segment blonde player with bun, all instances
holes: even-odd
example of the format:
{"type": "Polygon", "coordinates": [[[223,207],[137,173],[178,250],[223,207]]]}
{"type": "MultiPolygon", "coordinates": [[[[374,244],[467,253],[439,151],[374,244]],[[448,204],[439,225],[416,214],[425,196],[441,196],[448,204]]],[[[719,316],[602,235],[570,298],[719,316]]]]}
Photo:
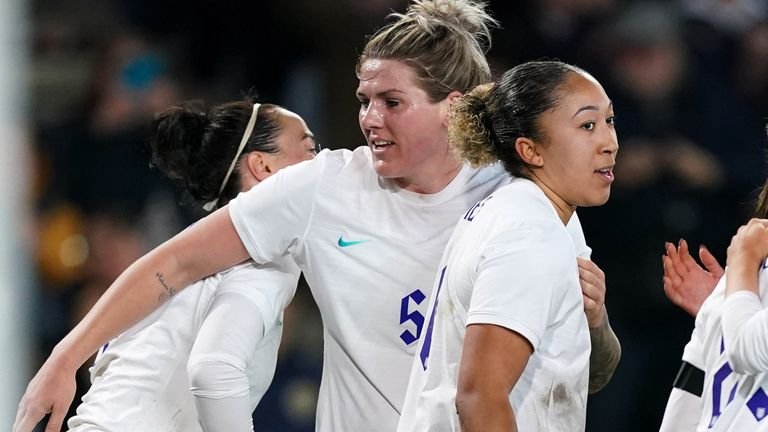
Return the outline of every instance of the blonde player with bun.
{"type": "Polygon", "coordinates": [[[474,165],[485,165],[500,160],[515,179],[472,207],[461,218],[441,260],[429,308],[427,329],[418,346],[398,432],[453,431],[581,431],[585,430],[590,348],[589,324],[585,317],[577,263],[579,248],[567,227],[577,206],[600,206],[608,200],[618,146],[612,102],[596,79],[579,68],[559,62],[547,61],[525,63],[506,72],[497,83],[478,87],[455,103],[450,130],[456,153],[474,165]]]}
{"type": "MultiPolygon", "coordinates": [[[[464,163],[448,149],[449,109],[464,93],[492,78],[484,55],[490,44],[490,28],[496,25],[481,3],[468,0],[417,0],[369,39],[357,63],[359,122],[366,145],[353,150],[322,151],[311,163],[282,171],[136,262],[114,284],[78,326],[58,346],[30,384],[18,410],[17,431],[26,432],[47,412],[53,411],[52,420],[59,419],[72,401],[72,372],[103,343],[159,306],[158,297],[167,287],[185,287],[196,280],[250,258],[261,264],[291,256],[304,273],[322,315],[324,326],[324,365],[317,410],[317,431],[393,431],[397,427],[417,342],[424,330],[426,300],[432,291],[434,272],[457,220],[469,207],[509,181],[509,175],[499,166],[476,169],[464,163]],[[154,276],[163,273],[163,284],[154,276]]],[[[589,313],[603,321],[604,280],[593,273],[586,291],[595,302],[586,305],[589,313]]],[[[612,337],[599,347],[600,358],[614,359],[619,346],[612,337]]],[[[617,364],[608,360],[598,375],[603,386],[617,364]]],[[[573,219],[574,232],[581,232],[577,218],[573,219]]]]}

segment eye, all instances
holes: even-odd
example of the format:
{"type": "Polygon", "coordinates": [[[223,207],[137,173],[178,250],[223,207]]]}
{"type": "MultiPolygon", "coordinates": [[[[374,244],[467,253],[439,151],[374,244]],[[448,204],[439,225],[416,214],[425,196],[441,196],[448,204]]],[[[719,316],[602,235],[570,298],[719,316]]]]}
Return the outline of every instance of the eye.
{"type": "Polygon", "coordinates": [[[611,115],[613,116],[609,116],[606,120],[606,123],[610,125],[615,125],[616,123],[616,119],[615,115],[611,115]]]}
{"type": "Polygon", "coordinates": [[[595,127],[595,122],[591,121],[590,121],[582,124],[580,127],[585,130],[590,131],[594,129],[595,127]]]}
{"type": "Polygon", "coordinates": [[[399,105],[401,103],[397,100],[389,99],[385,101],[387,102],[386,103],[387,107],[393,108],[399,105]]]}
{"type": "Polygon", "coordinates": [[[362,108],[367,109],[369,105],[370,101],[367,99],[359,98],[359,101],[362,108]]]}

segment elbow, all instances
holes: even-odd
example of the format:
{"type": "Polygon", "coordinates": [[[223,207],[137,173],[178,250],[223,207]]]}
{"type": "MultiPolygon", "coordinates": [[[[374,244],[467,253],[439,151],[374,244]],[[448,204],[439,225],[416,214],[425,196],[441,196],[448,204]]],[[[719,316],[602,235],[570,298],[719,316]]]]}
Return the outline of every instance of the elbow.
{"type": "Polygon", "coordinates": [[[238,365],[234,362],[217,356],[200,355],[190,357],[187,367],[191,391],[195,397],[210,399],[220,399],[234,397],[242,397],[248,395],[249,384],[244,365],[238,365]]]}
{"type": "Polygon", "coordinates": [[[759,356],[759,353],[746,350],[743,341],[738,338],[732,343],[726,345],[724,353],[727,361],[733,372],[741,374],[747,374],[752,375],[768,371],[768,359],[759,356]]]}

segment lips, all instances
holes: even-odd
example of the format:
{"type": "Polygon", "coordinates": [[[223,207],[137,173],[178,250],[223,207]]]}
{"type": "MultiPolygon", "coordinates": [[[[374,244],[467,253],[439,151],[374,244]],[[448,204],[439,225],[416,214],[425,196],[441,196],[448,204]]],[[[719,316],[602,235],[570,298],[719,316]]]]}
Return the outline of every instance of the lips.
{"type": "Polygon", "coordinates": [[[614,179],[613,167],[611,166],[609,167],[601,168],[594,171],[597,174],[601,176],[608,181],[613,181],[614,179]]]}

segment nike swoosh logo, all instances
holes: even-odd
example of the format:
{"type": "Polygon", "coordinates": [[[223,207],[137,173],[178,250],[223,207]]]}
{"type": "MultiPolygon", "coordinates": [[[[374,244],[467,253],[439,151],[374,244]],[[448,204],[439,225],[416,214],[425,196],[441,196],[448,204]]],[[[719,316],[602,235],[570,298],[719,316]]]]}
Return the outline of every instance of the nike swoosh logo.
{"type": "Polygon", "coordinates": [[[338,246],[344,248],[342,247],[347,247],[364,243],[371,241],[369,240],[363,240],[349,241],[345,241],[341,235],[338,240],[338,246]]]}

